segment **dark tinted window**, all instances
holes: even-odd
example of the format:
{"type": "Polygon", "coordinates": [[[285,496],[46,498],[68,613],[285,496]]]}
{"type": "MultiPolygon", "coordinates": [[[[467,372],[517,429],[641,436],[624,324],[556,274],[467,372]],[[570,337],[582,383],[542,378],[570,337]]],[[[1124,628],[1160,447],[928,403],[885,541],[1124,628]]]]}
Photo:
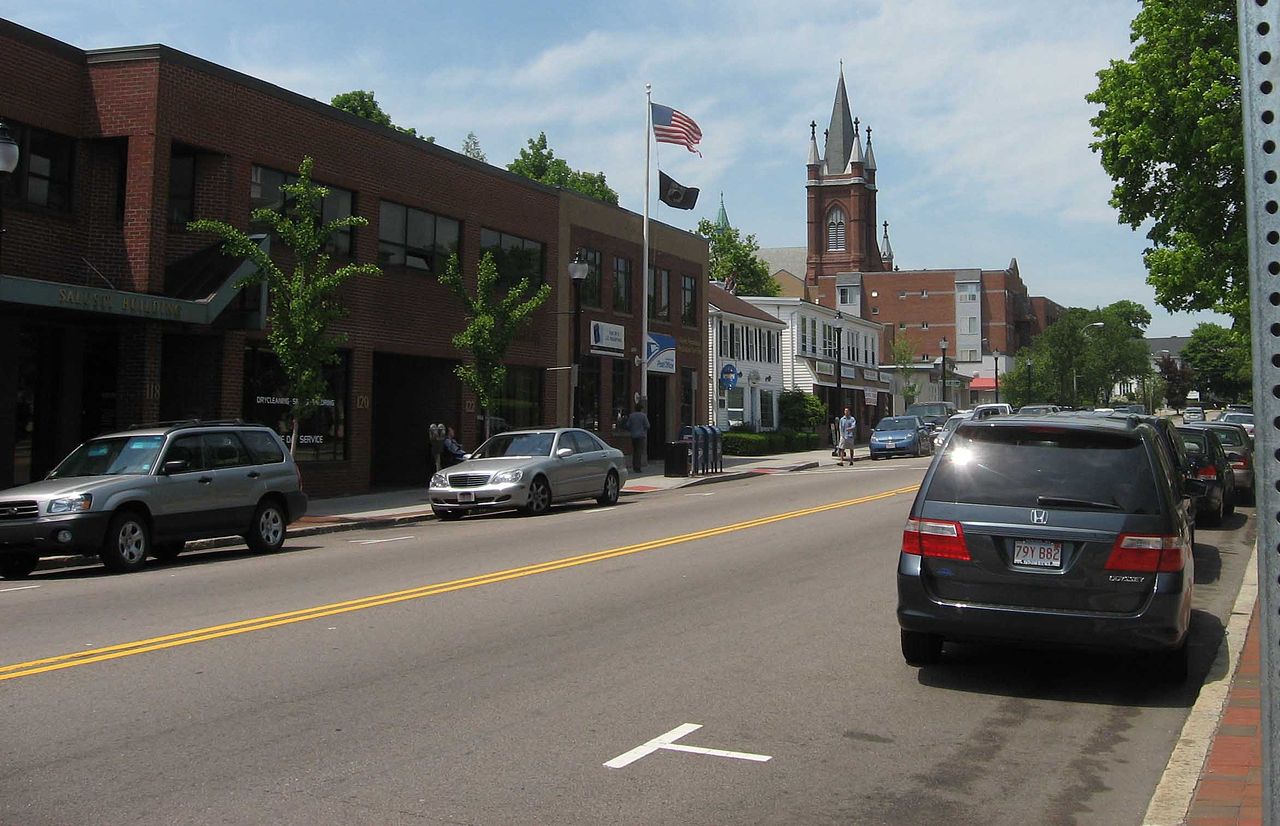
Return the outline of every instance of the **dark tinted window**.
{"type": "Polygon", "coordinates": [[[201,435],[197,434],[175,437],[164,458],[164,462],[181,461],[187,462],[187,471],[202,470],[206,467],[201,435]]]}
{"type": "Polygon", "coordinates": [[[1226,447],[1239,447],[1244,445],[1246,437],[1243,431],[1233,428],[1215,428],[1213,432],[1218,436],[1220,442],[1226,447]]]}
{"type": "Polygon", "coordinates": [[[962,427],[952,436],[925,495],[928,500],[1036,508],[1068,508],[1152,514],[1160,512],[1160,502],[1146,446],[1137,434],[1100,432],[1049,426],[1002,427],[962,427]]]}
{"type": "Polygon", "coordinates": [[[225,433],[208,433],[203,435],[205,455],[209,468],[214,469],[234,467],[248,465],[251,461],[247,452],[235,433],[227,432],[225,433]]]}
{"type": "Polygon", "coordinates": [[[241,435],[249,450],[255,464],[278,463],[284,461],[284,455],[282,449],[269,432],[251,430],[242,432],[241,435]]]}
{"type": "Polygon", "coordinates": [[[1184,450],[1190,455],[1197,457],[1209,452],[1206,437],[1204,433],[1196,433],[1181,431],[1179,433],[1182,440],[1184,450]]]}

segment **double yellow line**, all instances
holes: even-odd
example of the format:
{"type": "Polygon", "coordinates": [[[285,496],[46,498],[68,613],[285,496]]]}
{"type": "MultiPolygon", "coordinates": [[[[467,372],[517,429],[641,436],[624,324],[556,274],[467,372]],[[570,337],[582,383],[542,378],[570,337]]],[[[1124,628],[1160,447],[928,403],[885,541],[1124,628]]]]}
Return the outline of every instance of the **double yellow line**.
{"type": "Polygon", "coordinates": [[[105,661],[347,613],[579,566],[757,527],[915,492],[919,485],[912,485],[862,497],[745,521],[686,534],[460,579],[261,617],[9,665],[0,666],[0,682],[105,661]]]}

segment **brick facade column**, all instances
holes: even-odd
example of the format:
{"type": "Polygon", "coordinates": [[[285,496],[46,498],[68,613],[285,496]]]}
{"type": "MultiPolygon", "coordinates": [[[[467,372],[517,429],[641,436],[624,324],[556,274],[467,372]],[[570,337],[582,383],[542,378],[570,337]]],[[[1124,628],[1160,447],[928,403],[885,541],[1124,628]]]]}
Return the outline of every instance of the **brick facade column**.
{"type": "Polygon", "coordinates": [[[160,323],[139,322],[137,326],[124,329],[120,336],[119,364],[117,384],[118,402],[118,420],[121,426],[151,422],[159,419],[161,384],[162,335],[160,323]]]}
{"type": "Polygon", "coordinates": [[[222,349],[221,362],[221,390],[219,398],[218,416],[222,418],[237,419],[243,415],[243,404],[246,334],[241,331],[229,331],[223,334],[221,345],[222,349]]]}

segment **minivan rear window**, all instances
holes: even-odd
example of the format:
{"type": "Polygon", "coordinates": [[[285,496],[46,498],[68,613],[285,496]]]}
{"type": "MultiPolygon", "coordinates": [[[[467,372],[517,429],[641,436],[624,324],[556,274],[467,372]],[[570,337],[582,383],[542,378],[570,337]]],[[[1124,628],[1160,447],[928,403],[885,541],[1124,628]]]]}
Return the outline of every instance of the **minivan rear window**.
{"type": "Polygon", "coordinates": [[[1137,434],[1104,432],[1048,426],[1030,425],[993,427],[962,426],[953,434],[928,486],[925,498],[931,501],[1055,509],[1111,511],[1135,514],[1159,514],[1161,503],[1146,446],[1137,434]]]}

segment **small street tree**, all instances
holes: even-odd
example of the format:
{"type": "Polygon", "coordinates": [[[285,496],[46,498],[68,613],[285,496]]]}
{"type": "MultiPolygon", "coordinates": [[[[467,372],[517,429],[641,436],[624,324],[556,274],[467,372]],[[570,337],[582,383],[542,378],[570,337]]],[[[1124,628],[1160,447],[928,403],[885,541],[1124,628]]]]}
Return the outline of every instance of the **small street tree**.
{"type": "Polygon", "coordinates": [[[891,350],[891,356],[898,374],[904,402],[904,409],[915,403],[920,391],[920,385],[911,381],[912,371],[912,366],[916,363],[914,349],[909,339],[903,336],[895,338],[891,350]]]}
{"type": "Polygon", "coordinates": [[[609,187],[604,172],[590,173],[573,170],[562,158],[557,158],[548,144],[545,132],[540,132],[538,138],[529,138],[527,145],[507,167],[509,171],[548,185],[569,189],[616,206],[618,202],[618,194],[609,187]]]}
{"type": "Polygon", "coordinates": [[[526,276],[501,295],[498,268],[491,253],[486,252],[478,264],[475,293],[468,292],[456,254],[452,255],[438,279],[464,306],[465,327],[451,340],[456,348],[471,353],[472,362],[459,364],[454,372],[475,394],[483,414],[485,439],[489,438],[492,406],[503,390],[506,378],[505,358],[512,339],[535,310],[544,303],[551,293],[551,286],[545,283],[534,289],[526,276]]]}
{"type": "Polygon", "coordinates": [[[328,332],[329,325],[347,312],[337,298],[337,291],[345,282],[359,275],[380,275],[377,265],[350,263],[332,270],[326,245],[333,233],[368,224],[366,218],[349,216],[321,222],[321,207],[328,190],[310,180],[314,161],[306,156],[300,165],[298,181],[282,185],[284,203],[279,211],[260,207],[252,212],[253,223],[266,225],[288,250],[293,268],[286,272],[245,232],[222,221],[203,219],[189,222],[188,231],[214,234],[223,240],[223,254],[248,259],[256,265],[255,273],[240,285],[265,282],[268,289],[268,342],[280,363],[288,384],[292,416],[291,453],[296,451],[301,420],[315,410],[327,389],[322,369],[336,360],[336,350],[346,337],[328,332]]]}
{"type": "Polygon", "coordinates": [[[758,257],[759,246],[753,234],[742,237],[738,229],[730,226],[722,226],[703,218],[698,223],[695,233],[709,240],[709,268],[708,275],[711,280],[732,284],[736,294],[750,296],[777,296],[780,291],[780,286],[770,273],[767,264],[758,257]]]}
{"type": "Polygon", "coordinates": [[[1194,373],[1190,367],[1174,358],[1166,352],[1161,358],[1157,367],[1157,371],[1164,385],[1164,393],[1168,403],[1176,412],[1180,412],[1185,405],[1186,398],[1189,392],[1194,389],[1195,379],[1194,373]]]}

